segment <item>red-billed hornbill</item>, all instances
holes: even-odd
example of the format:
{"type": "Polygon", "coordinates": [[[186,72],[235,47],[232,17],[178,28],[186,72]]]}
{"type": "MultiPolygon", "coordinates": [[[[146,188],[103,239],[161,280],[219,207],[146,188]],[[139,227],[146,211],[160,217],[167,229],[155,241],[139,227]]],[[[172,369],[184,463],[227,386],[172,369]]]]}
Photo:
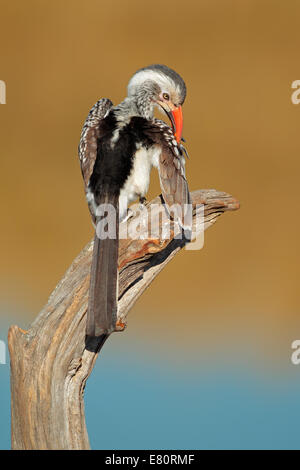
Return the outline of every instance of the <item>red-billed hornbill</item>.
{"type": "MultiPolygon", "coordinates": [[[[151,65],[137,71],[130,80],[128,86],[128,96],[117,107],[108,99],[100,99],[90,111],[82,130],[79,146],[79,155],[87,199],[93,221],[96,225],[99,219],[97,209],[103,204],[112,204],[119,215],[116,225],[117,233],[116,238],[99,239],[95,234],[90,286],[87,325],[86,332],[87,336],[97,336],[110,333],[115,330],[117,318],[118,250],[118,221],[126,216],[128,205],[137,198],[143,201],[149,187],[150,171],[153,166],[158,168],[163,199],[167,207],[173,206],[186,207],[190,200],[188,187],[185,175],[183,149],[181,144],[182,126],[182,107],[186,94],[186,87],[184,81],[176,72],[164,65],[151,65]],[[154,118],[155,105],[161,108],[167,113],[172,125],[172,129],[164,122],[154,118]]],[[[178,213],[178,220],[183,215],[178,213]]]]}

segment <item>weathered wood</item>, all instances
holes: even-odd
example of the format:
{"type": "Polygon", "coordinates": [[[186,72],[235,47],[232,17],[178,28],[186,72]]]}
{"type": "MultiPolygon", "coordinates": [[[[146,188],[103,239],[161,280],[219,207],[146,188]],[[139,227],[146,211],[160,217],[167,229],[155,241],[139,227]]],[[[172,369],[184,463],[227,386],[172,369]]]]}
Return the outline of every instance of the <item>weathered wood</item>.
{"type": "MultiPolygon", "coordinates": [[[[107,337],[86,341],[85,336],[85,326],[89,284],[89,275],[92,251],[91,241],[76,258],[49,298],[48,302],[29,329],[25,331],[16,326],[10,328],[8,338],[11,366],[11,395],[12,449],[89,449],[89,442],[85,424],[83,394],[86,381],[91,372],[99,352],[107,337]]],[[[137,299],[166,265],[185,244],[185,240],[175,239],[173,231],[169,239],[120,240],[119,269],[119,308],[118,319],[119,329],[123,329],[127,314],[137,299]]],[[[192,193],[193,207],[193,224],[199,219],[199,205],[204,204],[204,230],[212,225],[223,212],[237,209],[240,205],[234,198],[225,193],[212,190],[203,190],[192,193]]],[[[158,196],[146,207],[159,211],[161,207],[161,200],[158,196]]],[[[167,224],[168,218],[165,212],[160,225],[167,224]]],[[[134,216],[128,223],[129,227],[136,223],[134,216]]],[[[121,224],[120,230],[123,234],[125,225],[121,224]]]]}

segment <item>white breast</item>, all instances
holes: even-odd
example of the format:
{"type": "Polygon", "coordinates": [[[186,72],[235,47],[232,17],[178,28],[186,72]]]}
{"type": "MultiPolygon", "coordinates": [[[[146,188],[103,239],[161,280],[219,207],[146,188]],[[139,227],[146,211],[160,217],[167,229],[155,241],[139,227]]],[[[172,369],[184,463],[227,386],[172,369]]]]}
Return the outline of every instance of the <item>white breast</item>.
{"type": "Polygon", "coordinates": [[[128,205],[139,197],[144,197],[148,191],[150,180],[150,174],[152,166],[158,167],[159,157],[161,151],[159,147],[153,147],[147,150],[141,147],[136,150],[132,170],[123,187],[120,193],[119,202],[119,210],[121,219],[123,219],[126,214],[128,205]]]}

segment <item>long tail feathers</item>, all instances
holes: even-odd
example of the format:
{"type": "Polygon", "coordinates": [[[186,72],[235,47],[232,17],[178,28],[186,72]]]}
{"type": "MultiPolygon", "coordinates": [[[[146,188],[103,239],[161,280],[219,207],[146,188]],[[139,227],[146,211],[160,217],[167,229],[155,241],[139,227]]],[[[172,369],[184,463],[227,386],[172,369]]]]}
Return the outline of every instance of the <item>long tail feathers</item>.
{"type": "Polygon", "coordinates": [[[108,237],[104,239],[98,238],[99,233],[97,226],[94,241],[94,245],[91,270],[89,297],[86,332],[87,336],[99,336],[103,334],[109,334],[114,330],[117,319],[118,287],[118,258],[119,236],[119,219],[118,196],[106,194],[102,199],[101,203],[112,205],[115,209],[115,238],[108,237]]]}

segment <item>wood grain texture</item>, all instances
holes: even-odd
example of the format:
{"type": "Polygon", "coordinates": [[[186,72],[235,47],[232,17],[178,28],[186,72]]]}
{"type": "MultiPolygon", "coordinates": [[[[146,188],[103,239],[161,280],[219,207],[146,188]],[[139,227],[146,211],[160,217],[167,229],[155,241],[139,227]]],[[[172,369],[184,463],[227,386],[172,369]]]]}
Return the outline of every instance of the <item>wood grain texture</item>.
{"type": "MultiPolygon", "coordinates": [[[[91,241],[76,258],[49,298],[45,306],[27,331],[22,330],[17,326],[12,326],[9,331],[8,338],[11,366],[11,395],[12,449],[90,449],[85,422],[83,393],[86,381],[92,370],[98,354],[108,337],[104,336],[86,341],[85,329],[92,250],[93,246],[91,241]]],[[[185,244],[184,240],[174,239],[175,227],[171,231],[171,237],[167,239],[121,239],[119,253],[119,281],[118,330],[124,329],[128,312],[140,296],[158,274],[185,244]]],[[[239,205],[237,200],[225,193],[214,190],[200,190],[192,193],[193,210],[193,224],[199,216],[198,209],[204,203],[204,229],[210,227],[222,213],[238,209],[239,205]]],[[[160,196],[147,205],[145,212],[141,219],[147,229],[147,214],[160,212],[162,208],[160,196]]],[[[165,209],[160,224],[160,229],[169,221],[165,209]]],[[[137,217],[132,217],[128,222],[129,229],[136,224],[137,217]]],[[[125,224],[120,225],[120,236],[124,236],[125,224]]]]}

